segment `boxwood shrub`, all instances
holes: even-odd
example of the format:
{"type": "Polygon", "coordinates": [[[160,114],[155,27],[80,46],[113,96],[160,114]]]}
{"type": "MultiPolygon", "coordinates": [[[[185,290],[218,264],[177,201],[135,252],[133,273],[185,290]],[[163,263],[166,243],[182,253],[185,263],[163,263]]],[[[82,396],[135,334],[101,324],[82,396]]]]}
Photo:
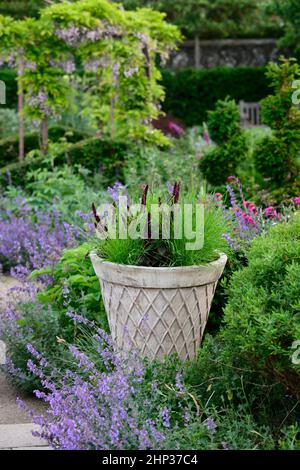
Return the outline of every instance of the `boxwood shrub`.
{"type": "MultiPolygon", "coordinates": [[[[54,163],[56,166],[65,164],[74,165],[80,165],[96,173],[101,173],[101,179],[103,183],[108,184],[116,182],[116,180],[123,181],[124,177],[123,168],[128,147],[125,143],[101,140],[97,138],[89,138],[69,145],[67,149],[62,149],[61,152],[56,154],[54,163]]],[[[6,187],[8,183],[23,187],[26,177],[26,173],[41,168],[50,168],[51,163],[48,158],[40,157],[26,157],[23,162],[14,162],[5,166],[0,169],[0,186],[6,187]]],[[[130,148],[131,152],[135,149],[130,148]]]]}
{"type": "MultiPolygon", "coordinates": [[[[0,140],[0,167],[4,166],[18,160],[19,144],[19,139],[18,135],[16,135],[0,140]]],[[[67,142],[74,143],[84,139],[87,137],[86,133],[62,126],[54,125],[49,128],[49,139],[54,142],[56,142],[60,139],[65,138],[67,142]]],[[[29,151],[40,148],[39,137],[37,133],[29,133],[25,135],[25,152],[28,153],[29,151]]]]}
{"type": "Polygon", "coordinates": [[[300,351],[300,304],[299,300],[300,284],[300,213],[297,213],[291,221],[273,227],[270,231],[268,236],[263,236],[255,239],[249,254],[249,262],[248,266],[234,273],[232,277],[228,294],[229,298],[225,310],[225,326],[221,334],[226,344],[223,353],[228,361],[228,356],[240,367],[246,366],[269,378],[275,383],[281,383],[291,392],[300,398],[300,364],[292,360],[293,354],[300,356],[293,348],[297,346],[300,351]]]}

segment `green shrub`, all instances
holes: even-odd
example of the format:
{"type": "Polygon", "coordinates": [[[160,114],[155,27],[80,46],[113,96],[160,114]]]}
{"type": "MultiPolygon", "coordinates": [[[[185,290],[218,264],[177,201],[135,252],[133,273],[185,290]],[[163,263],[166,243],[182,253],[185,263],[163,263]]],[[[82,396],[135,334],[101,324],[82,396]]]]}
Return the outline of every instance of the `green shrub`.
{"type": "Polygon", "coordinates": [[[27,156],[23,162],[14,162],[4,167],[0,168],[0,186],[5,187],[9,184],[23,187],[26,180],[26,176],[28,172],[33,172],[39,169],[46,169],[50,170],[53,166],[53,159],[55,166],[61,166],[67,164],[73,166],[75,165],[82,166],[98,175],[98,179],[105,185],[112,184],[117,180],[124,180],[124,174],[123,168],[128,146],[124,143],[119,143],[111,141],[103,141],[96,138],[89,138],[73,144],[56,146],[51,159],[51,149],[49,155],[50,159],[40,155],[35,155],[27,156]]]}
{"type": "Polygon", "coordinates": [[[95,320],[100,327],[108,331],[108,324],[106,315],[102,301],[100,290],[99,281],[95,273],[90,259],[88,255],[91,248],[89,244],[86,243],[76,248],[65,250],[58,263],[51,267],[39,270],[33,272],[32,279],[44,275],[50,275],[53,280],[52,284],[38,294],[38,299],[45,304],[51,304],[56,311],[60,324],[64,330],[64,339],[70,341],[74,341],[76,333],[74,329],[74,322],[66,316],[66,312],[70,310],[78,312],[90,320],[95,320]]]}
{"type": "Polygon", "coordinates": [[[293,352],[292,347],[294,341],[300,340],[300,306],[299,302],[300,282],[300,215],[298,212],[290,222],[278,225],[271,229],[268,236],[255,239],[249,253],[249,265],[233,274],[229,290],[229,299],[226,307],[224,320],[225,324],[222,335],[226,345],[222,356],[234,358],[233,362],[239,365],[246,364],[256,370],[258,374],[265,375],[282,384],[300,398],[300,366],[293,363],[291,357],[293,352]]]}
{"type": "Polygon", "coordinates": [[[240,118],[238,108],[235,102],[227,97],[224,101],[220,100],[217,103],[214,111],[209,112],[208,128],[211,136],[218,146],[210,149],[205,152],[200,164],[200,168],[207,181],[213,186],[221,185],[225,182],[227,177],[236,173],[236,169],[240,161],[246,156],[248,151],[247,146],[247,142],[245,132],[240,128],[239,123],[240,118]]]}
{"type": "Polygon", "coordinates": [[[183,136],[179,139],[173,139],[170,147],[161,149],[155,146],[144,147],[136,151],[130,151],[126,157],[124,170],[126,186],[131,190],[136,188],[138,182],[148,183],[150,187],[164,187],[167,182],[173,182],[179,178],[182,186],[186,189],[193,187],[200,180],[201,176],[198,156],[201,150],[205,145],[202,136],[201,128],[193,128],[187,130],[183,136]]]}
{"type": "Polygon", "coordinates": [[[9,185],[24,187],[24,184],[26,180],[26,176],[28,171],[33,171],[42,168],[49,168],[49,162],[43,157],[27,157],[21,162],[14,162],[5,166],[5,167],[0,168],[0,188],[5,189],[9,185]]]}
{"type": "Polygon", "coordinates": [[[37,302],[32,301],[21,303],[15,307],[13,314],[15,318],[7,317],[9,318],[1,317],[1,333],[6,344],[7,348],[7,355],[13,366],[9,368],[9,376],[13,383],[22,391],[27,392],[31,392],[41,386],[40,380],[29,371],[27,365],[28,360],[32,358],[27,349],[29,343],[34,345],[38,350],[43,352],[53,367],[63,367],[63,361],[68,355],[62,343],[57,342],[57,337],[63,336],[59,320],[55,312],[47,305],[37,302]]]}
{"type": "Polygon", "coordinates": [[[284,187],[285,189],[299,178],[300,140],[300,110],[293,104],[292,97],[294,91],[293,82],[300,77],[300,67],[291,60],[282,59],[282,64],[277,64],[269,63],[267,77],[270,79],[274,94],[270,95],[261,102],[263,122],[272,128],[273,135],[265,138],[257,145],[257,149],[254,153],[254,160],[257,172],[263,177],[265,187],[273,189],[284,187]]]}
{"type": "MultiPolygon", "coordinates": [[[[17,160],[19,151],[19,139],[18,135],[14,135],[5,139],[0,140],[0,167],[4,166],[17,160]]],[[[82,140],[87,137],[86,133],[83,133],[74,129],[70,129],[63,126],[55,125],[49,128],[49,139],[53,142],[58,142],[59,140],[63,140],[70,143],[74,143],[82,140]]],[[[40,142],[39,137],[37,133],[29,133],[25,135],[25,139],[24,143],[25,147],[25,152],[28,153],[33,150],[40,149],[40,142]]]]}
{"type": "Polygon", "coordinates": [[[11,69],[7,68],[0,68],[0,80],[4,82],[5,83],[6,91],[6,106],[9,108],[15,108],[17,104],[18,96],[17,88],[16,75],[15,71],[11,69]]]}
{"type": "Polygon", "coordinates": [[[0,139],[2,139],[8,137],[17,133],[18,129],[18,115],[16,111],[12,109],[8,108],[1,108],[0,106],[0,139]]]}
{"type": "Polygon", "coordinates": [[[81,141],[73,145],[71,145],[60,153],[58,153],[55,159],[56,164],[67,163],[72,165],[77,164],[84,166],[84,167],[93,171],[97,171],[102,174],[103,182],[106,183],[115,182],[116,179],[123,180],[124,178],[123,168],[125,158],[128,148],[125,143],[106,140],[101,140],[98,138],[89,138],[81,141]]]}
{"type": "Polygon", "coordinates": [[[258,102],[269,94],[268,81],[265,75],[265,68],[239,67],[235,68],[227,67],[219,67],[205,70],[187,69],[176,71],[163,70],[163,85],[166,91],[166,98],[163,104],[163,109],[175,117],[180,119],[188,126],[201,125],[207,118],[207,112],[215,107],[216,100],[223,99],[228,95],[236,101],[242,100],[252,102],[258,102]]]}
{"type": "MultiPolygon", "coordinates": [[[[4,167],[4,166],[17,161],[19,152],[19,140],[18,136],[14,135],[15,136],[8,137],[4,139],[0,140],[0,167],[4,167]]],[[[39,139],[37,134],[31,133],[25,135],[24,141],[25,151],[27,153],[32,150],[39,148],[39,139]]]]}
{"type": "Polygon", "coordinates": [[[240,113],[235,101],[228,98],[224,100],[218,100],[214,110],[208,112],[208,128],[210,136],[215,143],[219,145],[227,141],[239,131],[240,113]]]}

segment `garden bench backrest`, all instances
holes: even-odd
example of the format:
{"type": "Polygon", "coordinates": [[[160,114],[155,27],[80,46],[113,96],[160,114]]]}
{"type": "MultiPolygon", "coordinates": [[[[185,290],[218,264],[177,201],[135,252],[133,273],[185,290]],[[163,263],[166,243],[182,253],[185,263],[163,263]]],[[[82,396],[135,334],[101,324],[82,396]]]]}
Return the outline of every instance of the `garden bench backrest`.
{"type": "Polygon", "coordinates": [[[260,126],[261,124],[260,108],[260,104],[255,102],[247,102],[241,101],[239,102],[240,114],[241,124],[243,127],[247,127],[260,126]]]}

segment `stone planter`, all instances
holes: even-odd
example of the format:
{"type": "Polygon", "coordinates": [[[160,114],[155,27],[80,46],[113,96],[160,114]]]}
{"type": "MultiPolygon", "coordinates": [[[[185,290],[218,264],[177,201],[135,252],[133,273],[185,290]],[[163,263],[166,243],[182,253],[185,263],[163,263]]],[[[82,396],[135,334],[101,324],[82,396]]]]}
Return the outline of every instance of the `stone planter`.
{"type": "Polygon", "coordinates": [[[223,253],[218,260],[203,266],[175,267],[160,267],[158,268],[122,265],[104,261],[94,253],[90,255],[96,273],[99,278],[105,307],[107,313],[113,341],[117,349],[123,351],[137,349],[142,357],[147,357],[151,359],[162,358],[175,352],[183,360],[195,358],[203,336],[216,286],[225,266],[227,258],[223,253]]]}

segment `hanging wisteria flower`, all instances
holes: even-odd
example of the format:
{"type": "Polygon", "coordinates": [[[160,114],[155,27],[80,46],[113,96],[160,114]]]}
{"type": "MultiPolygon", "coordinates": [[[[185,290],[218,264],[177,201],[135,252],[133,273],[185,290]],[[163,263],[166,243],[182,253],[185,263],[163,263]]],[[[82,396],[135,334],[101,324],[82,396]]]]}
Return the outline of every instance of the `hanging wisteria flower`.
{"type": "Polygon", "coordinates": [[[65,60],[50,60],[50,65],[54,67],[61,68],[66,74],[70,74],[74,73],[76,69],[76,65],[74,59],[72,58],[65,60]]]}
{"type": "Polygon", "coordinates": [[[128,78],[132,77],[134,74],[138,73],[139,69],[138,67],[130,67],[132,68],[128,68],[124,70],[124,73],[123,71],[125,77],[128,78]]]}

